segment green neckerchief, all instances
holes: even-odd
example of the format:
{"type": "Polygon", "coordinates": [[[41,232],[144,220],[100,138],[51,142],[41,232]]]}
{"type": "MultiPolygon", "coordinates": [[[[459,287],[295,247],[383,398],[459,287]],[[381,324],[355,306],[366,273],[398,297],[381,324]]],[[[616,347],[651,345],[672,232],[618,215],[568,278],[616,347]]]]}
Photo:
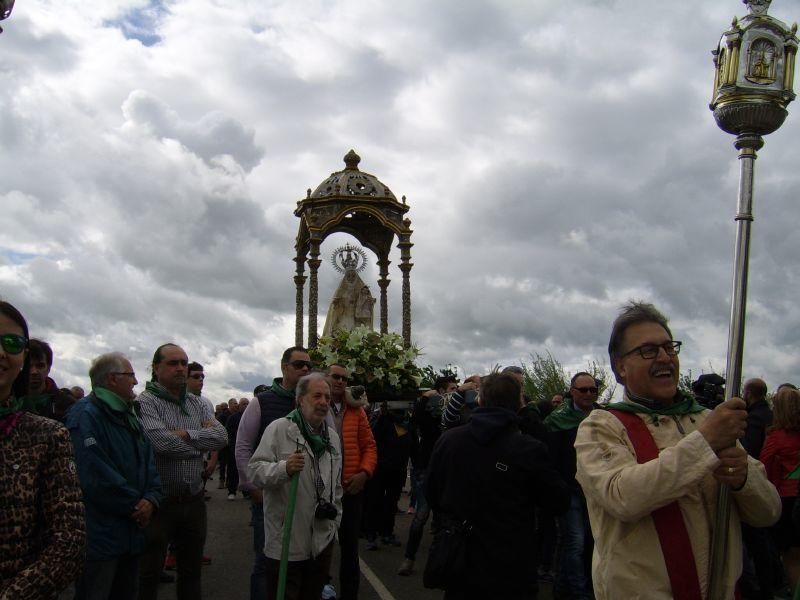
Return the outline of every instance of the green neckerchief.
{"type": "Polygon", "coordinates": [[[294,390],[288,390],[282,386],[282,378],[275,378],[270,388],[277,396],[285,398],[295,399],[295,394],[294,390]]]}
{"type": "Polygon", "coordinates": [[[16,412],[20,411],[23,407],[23,399],[21,398],[17,399],[12,393],[8,400],[8,405],[4,406],[0,405],[0,418],[4,418],[16,412]]]}
{"type": "Polygon", "coordinates": [[[185,407],[186,397],[186,386],[184,385],[181,390],[180,396],[176,398],[175,396],[168,392],[164,386],[156,382],[148,381],[145,386],[146,391],[151,393],[161,399],[170,402],[179,406],[182,413],[188,416],[188,413],[185,407]]]}
{"type": "Polygon", "coordinates": [[[316,458],[318,458],[327,450],[333,455],[335,455],[335,450],[331,444],[324,421],[321,427],[321,433],[314,433],[309,426],[300,409],[296,409],[291,412],[286,417],[297,425],[303,436],[310,446],[316,458]]]}
{"type": "Polygon", "coordinates": [[[655,423],[659,416],[680,416],[702,412],[707,410],[697,402],[693,396],[680,392],[676,395],[675,400],[671,405],[662,407],[647,399],[631,395],[626,391],[622,402],[608,404],[605,408],[627,412],[649,415],[655,423]]]}
{"type": "Polygon", "coordinates": [[[582,421],[589,415],[578,409],[574,408],[572,399],[566,399],[561,405],[550,413],[544,421],[545,429],[550,432],[571,430],[577,428],[582,421]]]}
{"type": "Polygon", "coordinates": [[[129,427],[137,434],[141,434],[141,428],[138,420],[134,412],[132,403],[128,403],[109,389],[101,387],[93,388],[94,395],[113,411],[123,413],[127,420],[129,427]]]}

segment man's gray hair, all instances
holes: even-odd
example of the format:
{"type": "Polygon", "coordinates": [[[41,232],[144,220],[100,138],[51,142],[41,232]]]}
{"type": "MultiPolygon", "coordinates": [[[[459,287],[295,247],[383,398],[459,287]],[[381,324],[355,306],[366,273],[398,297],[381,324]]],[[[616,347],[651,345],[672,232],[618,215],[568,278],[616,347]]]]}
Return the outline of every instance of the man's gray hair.
{"type": "Polygon", "coordinates": [[[296,387],[296,400],[298,404],[301,397],[307,394],[311,383],[318,380],[324,382],[329,385],[325,374],[316,372],[313,372],[300,378],[296,387]]]}
{"type": "Polygon", "coordinates": [[[107,382],[109,374],[117,372],[121,372],[127,369],[126,361],[130,360],[120,352],[111,352],[99,356],[94,359],[89,370],[89,375],[93,388],[99,386],[104,386],[107,382]]]}
{"type": "Polygon", "coordinates": [[[653,304],[640,301],[631,301],[622,307],[618,316],[613,324],[608,347],[610,365],[617,381],[621,383],[615,364],[615,359],[623,355],[622,343],[626,329],[638,323],[649,322],[656,323],[665,329],[668,335],[672,338],[672,334],[668,325],[668,320],[653,304]]]}

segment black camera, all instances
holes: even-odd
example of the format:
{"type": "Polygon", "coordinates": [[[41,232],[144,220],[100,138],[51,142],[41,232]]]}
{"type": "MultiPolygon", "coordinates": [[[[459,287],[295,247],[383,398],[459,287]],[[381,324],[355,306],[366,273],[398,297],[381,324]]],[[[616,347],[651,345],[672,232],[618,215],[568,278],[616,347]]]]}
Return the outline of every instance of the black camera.
{"type": "Polygon", "coordinates": [[[338,515],[338,510],[333,503],[321,497],[318,502],[315,512],[315,517],[318,519],[323,519],[334,520],[338,515]]]}

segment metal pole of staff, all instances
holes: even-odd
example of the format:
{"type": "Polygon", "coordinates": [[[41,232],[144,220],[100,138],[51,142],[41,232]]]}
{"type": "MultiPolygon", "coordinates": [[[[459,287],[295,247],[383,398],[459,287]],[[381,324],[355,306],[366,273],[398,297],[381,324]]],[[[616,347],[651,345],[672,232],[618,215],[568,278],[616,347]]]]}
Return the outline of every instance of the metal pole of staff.
{"type": "MultiPolygon", "coordinates": [[[[746,308],[753,195],[754,167],[757,151],[765,144],[762,136],[773,132],[781,126],[787,115],[786,106],[796,97],[793,91],[794,67],[798,47],[797,24],[791,28],[767,14],[771,0],[743,0],[750,12],[741,19],[734,18],[729,30],[724,32],[716,49],[712,51],[715,68],[714,95],[710,105],[719,128],[737,136],[734,146],[739,150],[740,174],[736,220],[737,226],[734,261],[734,273],[729,332],[726,378],[726,400],[741,395],[741,390],[746,308]]],[[[726,580],[726,569],[731,508],[730,487],[720,485],[711,548],[707,599],[712,600],[725,600],[732,591],[726,580]]]]}

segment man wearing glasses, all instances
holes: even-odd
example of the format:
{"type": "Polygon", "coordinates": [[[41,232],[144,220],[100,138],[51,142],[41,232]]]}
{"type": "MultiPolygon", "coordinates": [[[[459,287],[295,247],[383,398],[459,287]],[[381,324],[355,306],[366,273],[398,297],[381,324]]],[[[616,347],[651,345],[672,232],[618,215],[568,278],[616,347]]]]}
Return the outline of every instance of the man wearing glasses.
{"type": "Polygon", "coordinates": [[[281,358],[281,367],[282,377],[276,378],[267,390],[257,395],[254,401],[250,402],[242,414],[235,441],[231,439],[231,443],[235,448],[235,456],[239,479],[239,488],[251,497],[251,525],[253,529],[253,545],[255,559],[250,581],[250,600],[263,600],[267,595],[267,562],[264,554],[265,538],[262,491],[254,486],[248,479],[248,464],[259,443],[268,425],[277,419],[285,417],[296,408],[295,389],[299,380],[310,373],[313,366],[306,348],[294,346],[285,350],[281,358]]]}
{"type": "Polygon", "coordinates": [[[735,397],[710,411],[678,390],[680,342],[673,339],[665,317],[651,304],[632,302],[623,307],[612,328],[609,345],[610,364],[618,382],[624,386],[624,399],[605,410],[596,410],[580,425],[575,445],[577,456],[577,479],[585,493],[595,541],[593,580],[596,600],[615,598],[704,598],[707,594],[711,540],[719,484],[730,485],[732,502],[727,554],[724,558],[723,596],[731,599],[742,568],[740,520],[758,528],[773,525],[780,515],[781,504],[775,488],[767,481],[762,464],[748,456],[737,440],[744,434],[747,414],[744,401],[735,397]]]}
{"type": "Polygon", "coordinates": [[[117,351],[97,357],[92,363],[89,373],[93,391],[68,412],[66,425],[70,429],[86,512],[87,532],[87,553],[83,571],[77,585],[76,598],[83,600],[93,598],[135,600],[138,590],[139,560],[145,546],[145,529],[161,501],[161,482],[155,465],[153,451],[134,412],[136,376],[128,358],[117,351]]]}
{"type": "Polygon", "coordinates": [[[349,381],[349,371],[343,366],[334,364],[329,366],[327,376],[331,391],[330,411],[326,420],[339,435],[343,459],[342,480],[344,494],[342,498],[342,517],[339,529],[339,539],[341,551],[340,566],[340,600],[356,600],[358,596],[360,573],[358,550],[358,542],[362,519],[365,485],[377,466],[377,448],[364,407],[367,403],[366,393],[355,399],[347,388],[349,381]]]}
{"type": "Polygon", "coordinates": [[[553,410],[544,421],[550,455],[556,469],[564,480],[570,493],[570,505],[568,510],[559,516],[558,569],[554,589],[558,596],[578,600],[591,599],[591,582],[586,554],[591,547],[591,535],[585,497],[575,478],[576,468],[576,457],[574,445],[579,424],[591,413],[598,396],[598,386],[594,377],[586,372],[579,372],[572,377],[568,395],[557,409],[553,410]]]}

